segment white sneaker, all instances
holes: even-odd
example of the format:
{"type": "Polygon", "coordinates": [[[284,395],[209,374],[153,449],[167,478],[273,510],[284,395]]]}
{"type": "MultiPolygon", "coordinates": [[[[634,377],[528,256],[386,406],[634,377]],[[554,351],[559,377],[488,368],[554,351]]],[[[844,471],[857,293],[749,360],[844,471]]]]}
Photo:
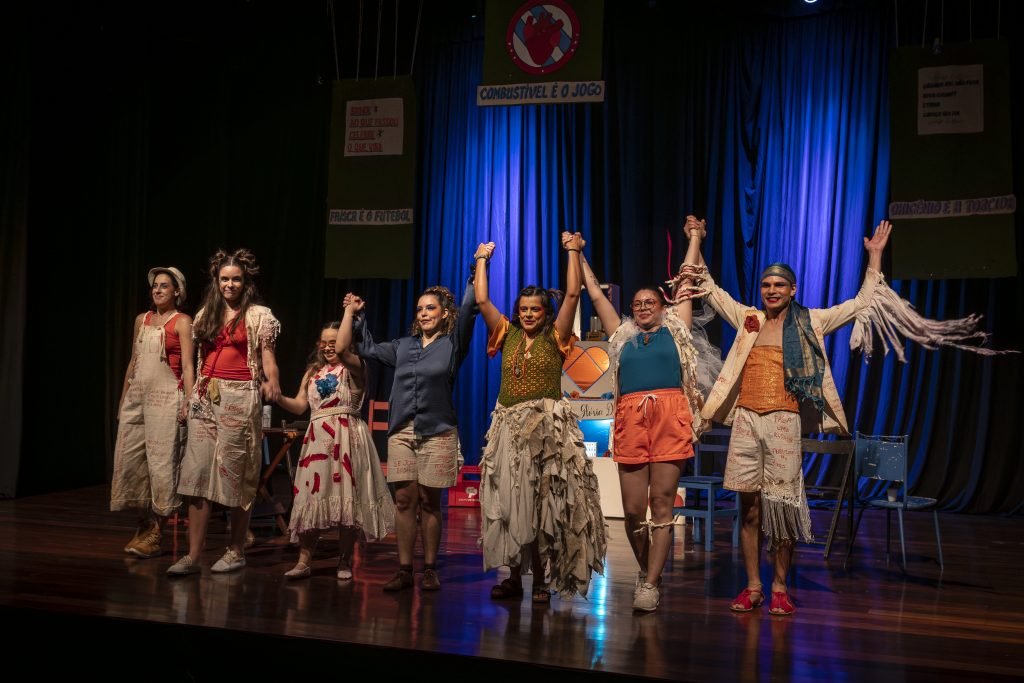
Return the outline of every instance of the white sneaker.
{"type": "Polygon", "coordinates": [[[643,611],[655,611],[660,603],[660,592],[659,588],[646,582],[641,585],[633,602],[633,609],[643,611]]]}
{"type": "Polygon", "coordinates": [[[180,576],[198,573],[201,571],[200,566],[189,555],[185,555],[167,569],[166,574],[173,576],[180,576]]]}
{"type": "Polygon", "coordinates": [[[641,570],[642,571],[638,571],[633,591],[634,599],[636,598],[639,593],[641,587],[646,581],[647,576],[646,572],[641,570]]]}
{"type": "Polygon", "coordinates": [[[224,555],[211,567],[211,571],[217,573],[224,573],[238,570],[246,566],[245,556],[238,554],[229,547],[224,555]]]}

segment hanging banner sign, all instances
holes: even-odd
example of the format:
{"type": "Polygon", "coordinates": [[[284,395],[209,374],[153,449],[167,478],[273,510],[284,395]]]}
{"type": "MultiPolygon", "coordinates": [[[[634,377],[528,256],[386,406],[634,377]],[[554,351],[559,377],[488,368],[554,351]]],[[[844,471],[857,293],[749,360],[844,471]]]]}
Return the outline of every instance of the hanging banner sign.
{"type": "Polygon", "coordinates": [[[897,225],[892,244],[892,276],[897,279],[933,279],[1012,276],[1017,274],[1014,217],[1016,202],[1013,186],[1008,45],[1004,41],[992,40],[930,48],[900,48],[893,51],[890,63],[891,133],[891,193],[888,215],[897,225]]]}
{"type": "Polygon", "coordinates": [[[386,98],[377,100],[350,100],[345,103],[345,144],[344,157],[401,155],[403,150],[404,110],[404,100],[400,98],[386,98]]]}
{"type": "Polygon", "coordinates": [[[495,0],[489,0],[486,6],[483,81],[477,90],[477,104],[481,106],[554,103],[603,102],[605,95],[605,85],[602,78],[603,0],[495,0]]]}
{"type": "Polygon", "coordinates": [[[407,77],[373,80],[348,80],[335,83],[333,90],[326,231],[325,272],[328,278],[408,278],[412,275],[416,154],[416,110],[413,81],[407,77]]]}

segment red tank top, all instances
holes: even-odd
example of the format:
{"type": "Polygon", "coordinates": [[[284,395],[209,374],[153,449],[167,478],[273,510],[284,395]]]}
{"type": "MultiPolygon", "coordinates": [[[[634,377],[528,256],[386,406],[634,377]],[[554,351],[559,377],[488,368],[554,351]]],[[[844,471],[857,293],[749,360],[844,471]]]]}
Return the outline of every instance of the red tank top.
{"type": "Polygon", "coordinates": [[[239,322],[233,333],[229,333],[229,325],[222,328],[214,343],[204,342],[204,363],[202,369],[202,374],[207,377],[214,377],[227,380],[245,381],[253,379],[248,364],[248,344],[246,327],[243,321],[239,322]]]}
{"type": "MultiPolygon", "coordinates": [[[[179,336],[175,329],[176,320],[178,316],[175,314],[164,323],[164,340],[165,354],[170,367],[179,382],[182,378],[182,369],[181,346],[179,336]]],[[[153,312],[149,311],[143,323],[148,326],[150,324],[153,312]]]]}

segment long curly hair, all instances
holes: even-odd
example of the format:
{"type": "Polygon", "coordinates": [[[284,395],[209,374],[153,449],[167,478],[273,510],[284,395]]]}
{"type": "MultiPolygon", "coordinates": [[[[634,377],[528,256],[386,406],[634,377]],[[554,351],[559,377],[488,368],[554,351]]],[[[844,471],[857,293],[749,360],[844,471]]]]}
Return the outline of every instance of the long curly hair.
{"type": "Polygon", "coordinates": [[[246,248],[239,248],[230,254],[221,248],[209,259],[209,269],[210,281],[205,289],[202,303],[203,315],[195,325],[195,335],[198,340],[213,343],[222,328],[222,321],[226,305],[219,289],[219,273],[224,267],[237,266],[243,273],[243,289],[241,297],[241,304],[238,314],[229,325],[228,331],[232,335],[240,321],[244,321],[248,308],[259,302],[259,294],[253,278],[260,272],[254,254],[246,248]]]}
{"type": "Polygon", "coordinates": [[[540,297],[546,314],[544,325],[541,330],[543,334],[553,327],[555,320],[555,310],[561,303],[564,297],[564,293],[556,289],[547,289],[533,285],[529,285],[520,290],[514,304],[510,323],[515,326],[521,328],[519,313],[521,299],[525,297],[540,297]]]}
{"type": "MultiPolygon", "coordinates": [[[[458,312],[453,293],[446,287],[439,285],[435,285],[426,288],[417,299],[427,296],[432,296],[436,298],[443,311],[447,311],[448,315],[440,320],[440,335],[450,335],[455,328],[458,312]]],[[[423,332],[418,320],[418,316],[414,316],[410,329],[411,336],[421,336],[423,332]]]]}

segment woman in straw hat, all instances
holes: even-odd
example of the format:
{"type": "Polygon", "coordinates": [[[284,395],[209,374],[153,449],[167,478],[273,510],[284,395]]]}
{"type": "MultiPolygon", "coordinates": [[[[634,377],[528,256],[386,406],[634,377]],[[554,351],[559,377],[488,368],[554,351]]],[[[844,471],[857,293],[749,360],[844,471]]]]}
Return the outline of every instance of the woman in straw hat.
{"type": "Polygon", "coordinates": [[[114,459],[114,468],[111,491],[111,510],[135,510],[139,519],[135,535],[124,548],[125,552],[143,558],[150,558],[160,554],[163,523],[180,506],[180,497],[176,494],[184,420],[185,398],[191,390],[195,380],[191,318],[178,310],[186,297],[186,281],[179,269],[172,267],[155,267],[147,273],[151,289],[151,308],[138,315],[134,324],[132,356],[127,369],[119,405],[119,424],[114,459]]]}

